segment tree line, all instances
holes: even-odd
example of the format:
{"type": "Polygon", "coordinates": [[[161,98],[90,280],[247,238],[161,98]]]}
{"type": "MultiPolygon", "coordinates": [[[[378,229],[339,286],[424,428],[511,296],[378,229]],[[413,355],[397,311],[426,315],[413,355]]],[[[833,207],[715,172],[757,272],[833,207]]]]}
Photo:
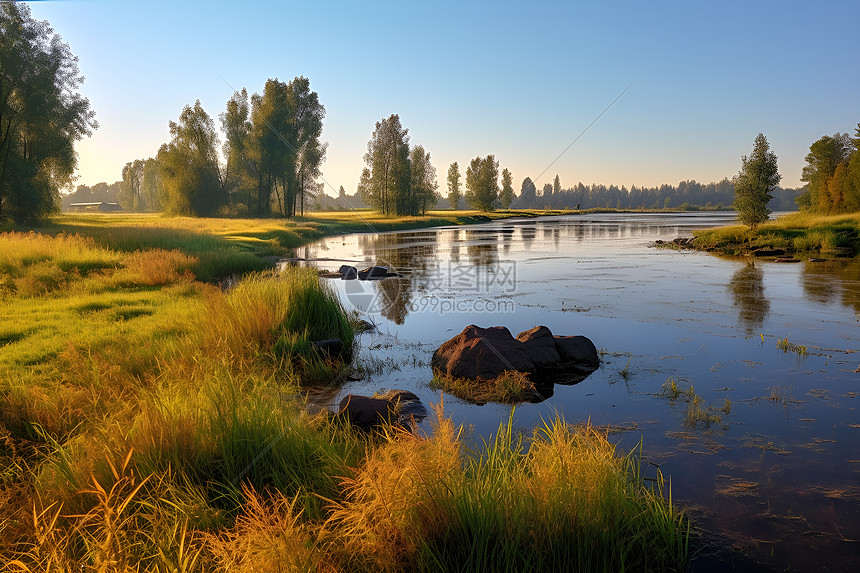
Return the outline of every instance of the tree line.
{"type": "Polygon", "coordinates": [[[798,203],[801,207],[820,213],[843,213],[860,211],[860,123],[858,123],[854,139],[847,133],[837,133],[831,136],[825,135],[813,143],[806,157],[801,179],[806,183],[805,191],[798,198],[798,203]]]}

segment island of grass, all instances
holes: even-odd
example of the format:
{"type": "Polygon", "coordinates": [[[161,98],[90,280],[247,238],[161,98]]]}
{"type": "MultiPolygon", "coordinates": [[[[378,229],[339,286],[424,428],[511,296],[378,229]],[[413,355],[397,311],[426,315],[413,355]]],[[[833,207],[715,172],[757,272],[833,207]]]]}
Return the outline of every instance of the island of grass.
{"type": "Polygon", "coordinates": [[[742,256],[749,255],[773,258],[823,259],[856,257],[860,252],[860,213],[840,215],[816,215],[804,212],[786,215],[759,225],[754,232],[742,225],[738,225],[695,231],[693,240],[684,244],[697,249],[725,255],[742,256]]]}
{"type": "Polygon", "coordinates": [[[556,419],[521,440],[507,422],[486,444],[470,447],[439,406],[436,424],[428,436],[388,427],[368,434],[329,414],[310,414],[302,408],[302,390],[312,384],[338,384],[347,370],[357,324],[312,269],[290,269],[279,276],[266,269],[291,246],[359,223],[324,217],[299,222],[175,219],[86,215],[61,217],[42,231],[0,233],[0,370],[0,556],[13,570],[184,571],[430,571],[682,570],[688,558],[690,527],[659,474],[645,480],[637,452],[617,452],[605,433],[556,419]],[[342,339],[343,351],[335,356],[317,351],[316,340],[342,339]],[[233,288],[221,289],[213,280],[240,274],[233,288]]]}

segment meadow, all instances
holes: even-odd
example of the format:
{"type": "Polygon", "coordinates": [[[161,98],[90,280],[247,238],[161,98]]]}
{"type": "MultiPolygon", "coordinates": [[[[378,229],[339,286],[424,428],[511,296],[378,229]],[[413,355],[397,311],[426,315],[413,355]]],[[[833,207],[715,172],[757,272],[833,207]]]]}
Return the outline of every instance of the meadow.
{"type": "Polygon", "coordinates": [[[840,215],[817,215],[806,212],[799,212],[783,216],[760,225],[753,233],[744,225],[737,225],[705,230],[694,233],[693,245],[697,248],[729,255],[744,255],[761,249],[778,250],[804,258],[854,257],[860,254],[860,213],[840,215]]]}
{"type": "Polygon", "coordinates": [[[671,500],[671,488],[661,475],[645,476],[638,451],[618,452],[605,433],[556,418],[522,436],[508,420],[487,442],[472,443],[446,417],[440,400],[433,432],[426,435],[386,426],[368,435],[331,414],[311,414],[302,409],[303,391],[310,385],[339,384],[350,371],[350,356],[358,349],[358,316],[346,312],[335,295],[311,268],[272,273],[273,260],[322,235],[479,221],[472,213],[386,220],[367,214],[325,214],[290,221],[173,219],[127,215],[63,215],[41,229],[0,233],[0,411],[0,557],[8,571],[264,571],[598,571],[683,569],[690,552],[690,523],[671,500]],[[337,337],[345,342],[340,357],[317,352],[313,341],[337,337]]]}

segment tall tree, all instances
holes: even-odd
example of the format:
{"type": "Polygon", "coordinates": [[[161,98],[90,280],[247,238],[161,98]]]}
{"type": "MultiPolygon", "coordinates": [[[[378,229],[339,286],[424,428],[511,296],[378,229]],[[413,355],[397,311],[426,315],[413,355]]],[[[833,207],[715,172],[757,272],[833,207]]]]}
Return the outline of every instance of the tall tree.
{"type": "Polygon", "coordinates": [[[220,114],[221,129],[225,137],[223,148],[225,163],[222,177],[229,202],[241,211],[248,212],[251,208],[251,197],[256,180],[255,171],[256,165],[252,159],[250,149],[252,124],[250,120],[250,107],[247,89],[243,87],[241,91],[236,91],[227,102],[226,111],[220,114]]]}
{"type": "Polygon", "coordinates": [[[88,100],[77,92],[84,79],[79,73],[77,59],[47,22],[32,19],[29,7],[23,2],[1,2],[0,7],[0,218],[8,216],[20,223],[30,223],[59,208],[59,189],[70,183],[78,162],[73,143],[90,134],[98,126],[88,100]]]}
{"type": "Polygon", "coordinates": [[[498,164],[493,155],[489,155],[484,158],[477,157],[471,161],[466,173],[466,192],[465,197],[467,204],[476,209],[483,211],[490,211],[494,210],[498,201],[498,164]]]}
{"type": "Polygon", "coordinates": [[[514,199],[514,193],[512,185],[512,175],[506,167],[502,172],[502,187],[499,196],[499,201],[503,209],[509,209],[514,199]]]}
{"type": "Polygon", "coordinates": [[[556,195],[561,193],[561,187],[559,175],[557,174],[554,179],[553,184],[553,194],[556,195]]]}
{"type": "Polygon", "coordinates": [[[393,113],[390,117],[377,122],[364,158],[367,167],[363,171],[358,187],[363,201],[377,209],[384,215],[410,215],[410,201],[408,196],[410,186],[409,143],[408,130],[401,126],[399,115],[393,113]]]}
{"type": "Polygon", "coordinates": [[[448,191],[448,199],[452,209],[457,211],[459,208],[459,203],[462,198],[461,185],[460,181],[461,177],[458,164],[455,160],[449,167],[447,179],[448,191]]]}
{"type": "Polygon", "coordinates": [[[419,145],[412,148],[410,152],[410,192],[413,202],[409,212],[416,214],[425,214],[428,208],[434,206],[440,197],[436,192],[438,186],[435,167],[430,163],[430,154],[424,150],[423,146],[419,145]]]}
{"type": "Polygon", "coordinates": [[[742,166],[739,173],[735,178],[735,197],[734,206],[738,214],[738,220],[753,230],[761,223],[767,220],[770,213],[767,205],[772,197],[772,193],[779,183],[781,176],[778,172],[777,159],[776,155],[769,149],[769,145],[764,135],[760,133],[755,139],[754,147],[751,156],[742,156],[742,166]]]}
{"type": "Polygon", "coordinates": [[[186,106],[180,115],[178,122],[170,122],[169,126],[172,140],[160,148],[157,159],[161,167],[161,175],[165,191],[164,204],[165,210],[171,214],[203,216],[214,215],[224,203],[219,173],[217,150],[218,140],[213,121],[197,100],[194,106],[186,106]]]}

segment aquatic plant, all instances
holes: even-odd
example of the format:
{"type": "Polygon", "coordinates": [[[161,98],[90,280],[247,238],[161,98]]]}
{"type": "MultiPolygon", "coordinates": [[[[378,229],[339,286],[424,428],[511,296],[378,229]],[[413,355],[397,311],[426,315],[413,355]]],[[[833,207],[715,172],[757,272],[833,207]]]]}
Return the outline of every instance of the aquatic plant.
{"type": "Polygon", "coordinates": [[[782,350],[785,354],[790,352],[795,353],[802,357],[806,357],[808,352],[806,345],[797,345],[790,342],[787,337],[783,339],[779,339],[776,345],[777,349],[782,350]]]}

